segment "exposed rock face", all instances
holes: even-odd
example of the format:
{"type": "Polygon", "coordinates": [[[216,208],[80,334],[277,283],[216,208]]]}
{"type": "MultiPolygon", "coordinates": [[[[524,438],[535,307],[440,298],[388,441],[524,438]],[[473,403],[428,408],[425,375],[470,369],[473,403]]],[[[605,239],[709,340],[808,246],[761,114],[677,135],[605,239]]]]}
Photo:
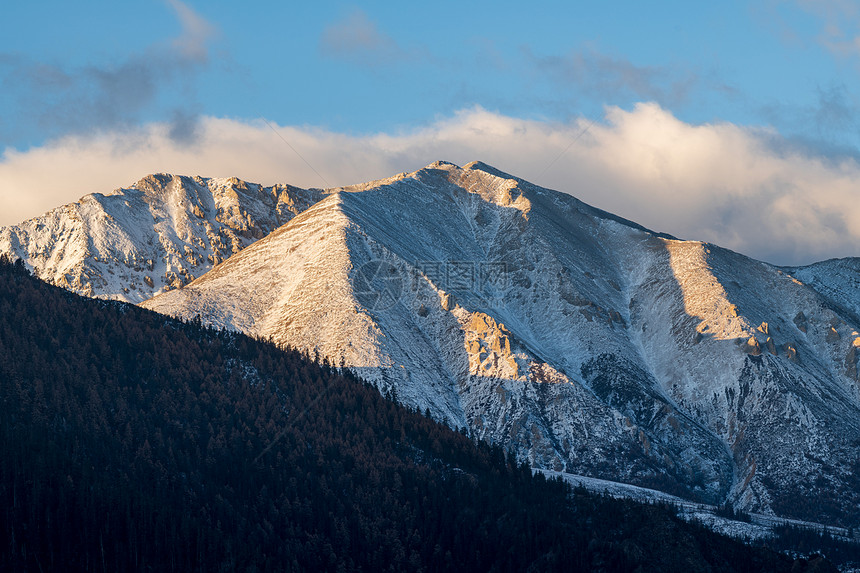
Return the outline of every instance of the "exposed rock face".
{"type": "Polygon", "coordinates": [[[399,399],[483,437],[504,444],[533,465],[635,483],[709,501],[728,499],[745,509],[842,522],[859,518],[860,391],[847,366],[848,341],[859,326],[850,305],[836,306],[824,295],[792,276],[793,269],[779,269],[714,246],[658,235],[557,192],[542,189],[476,162],[463,168],[439,162],[415,173],[340,190],[185,287],[157,296],[143,305],[155,310],[233,328],[319,353],[336,364],[345,363],[384,389],[394,388],[399,399]]]}
{"type": "Polygon", "coordinates": [[[777,352],[775,343],[771,337],[767,337],[765,344],[765,346],[767,350],[771,355],[776,356],[777,356],[777,352]]]}
{"type": "Polygon", "coordinates": [[[761,348],[759,343],[755,336],[753,336],[747,341],[746,346],[746,352],[753,356],[759,356],[761,353],[761,348]]]}
{"type": "Polygon", "coordinates": [[[808,326],[808,322],[806,316],[801,310],[795,317],[793,321],[797,327],[801,332],[806,333],[808,326]]]}
{"type": "Polygon", "coordinates": [[[264,187],[235,179],[205,179],[159,174],[145,177],[128,189],[119,189],[107,195],[97,193],[15,226],[0,228],[0,252],[22,259],[43,280],[87,296],[141,302],[160,292],[181,287],[286,222],[322,197],[322,191],[283,186],[264,187]]]}

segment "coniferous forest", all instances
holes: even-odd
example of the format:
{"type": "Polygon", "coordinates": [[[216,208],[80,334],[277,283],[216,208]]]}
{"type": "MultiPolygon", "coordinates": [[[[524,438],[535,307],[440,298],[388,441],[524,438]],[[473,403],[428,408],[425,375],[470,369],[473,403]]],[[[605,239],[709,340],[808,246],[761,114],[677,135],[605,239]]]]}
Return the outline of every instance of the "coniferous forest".
{"type": "Polygon", "coordinates": [[[414,571],[833,571],[824,560],[796,561],[765,548],[748,546],[676,518],[671,509],[596,496],[544,478],[513,462],[501,449],[477,442],[387,398],[349,373],[295,352],[243,336],[179,322],[130,305],[82,298],[32,278],[22,265],[3,261],[0,272],[0,571],[240,571],[414,571]]]}

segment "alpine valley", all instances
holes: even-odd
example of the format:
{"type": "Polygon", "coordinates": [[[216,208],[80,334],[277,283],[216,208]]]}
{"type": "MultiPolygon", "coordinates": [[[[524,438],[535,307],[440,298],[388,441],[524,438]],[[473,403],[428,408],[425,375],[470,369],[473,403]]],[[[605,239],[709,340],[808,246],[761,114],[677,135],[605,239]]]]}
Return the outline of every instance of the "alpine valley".
{"type": "Polygon", "coordinates": [[[91,196],[18,225],[0,229],[0,253],[22,261],[42,280],[91,297],[125,300],[164,314],[242,332],[310,353],[347,368],[403,403],[505,448],[537,468],[632,484],[715,505],[729,503],[740,510],[846,526],[860,525],[860,259],[828,261],[800,268],[780,268],[710,244],[674,239],[587,205],[568,194],[545,189],[477,162],[462,167],[440,161],[413,173],[349,187],[320,190],[282,186],[266,187],[237,180],[151,175],[129,188],[91,196]]]}

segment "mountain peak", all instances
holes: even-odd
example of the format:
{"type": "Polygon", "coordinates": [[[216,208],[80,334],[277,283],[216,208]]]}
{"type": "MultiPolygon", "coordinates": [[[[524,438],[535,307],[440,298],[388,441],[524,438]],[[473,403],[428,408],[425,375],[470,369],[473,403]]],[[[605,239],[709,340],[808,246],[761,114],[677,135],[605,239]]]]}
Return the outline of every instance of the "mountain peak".
{"type": "Polygon", "coordinates": [[[450,168],[458,169],[462,169],[458,165],[452,162],[447,161],[443,160],[437,160],[430,164],[423,169],[452,169],[450,168]]]}
{"type": "Polygon", "coordinates": [[[0,228],[0,252],[22,260],[43,280],[84,295],[138,302],[151,298],[154,294],[182,286],[286,222],[322,197],[322,192],[283,186],[264,187],[237,179],[209,179],[164,173],[146,175],[128,188],[121,188],[107,194],[95,193],[18,225],[0,228]]]}
{"type": "Polygon", "coordinates": [[[502,179],[519,180],[519,178],[502,171],[484,162],[476,160],[468,163],[461,167],[455,163],[443,160],[437,160],[421,170],[471,171],[481,171],[502,179]]]}
{"type": "Polygon", "coordinates": [[[519,179],[488,164],[480,161],[472,161],[463,167],[464,170],[476,170],[485,172],[504,179],[519,180],[519,179]]]}

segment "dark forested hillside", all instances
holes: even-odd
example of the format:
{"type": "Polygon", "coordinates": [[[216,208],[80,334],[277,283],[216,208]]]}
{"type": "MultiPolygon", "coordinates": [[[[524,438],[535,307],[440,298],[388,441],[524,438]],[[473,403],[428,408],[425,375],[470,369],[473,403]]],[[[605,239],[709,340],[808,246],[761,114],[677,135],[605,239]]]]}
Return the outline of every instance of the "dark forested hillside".
{"type": "Polygon", "coordinates": [[[184,324],[132,306],[80,298],[31,278],[20,265],[0,265],[0,571],[441,571],[796,571],[806,566],[764,549],[750,548],[676,519],[668,509],[594,497],[532,475],[529,469],[512,464],[503,451],[472,440],[388,400],[347,373],[246,337],[184,324]]]}

